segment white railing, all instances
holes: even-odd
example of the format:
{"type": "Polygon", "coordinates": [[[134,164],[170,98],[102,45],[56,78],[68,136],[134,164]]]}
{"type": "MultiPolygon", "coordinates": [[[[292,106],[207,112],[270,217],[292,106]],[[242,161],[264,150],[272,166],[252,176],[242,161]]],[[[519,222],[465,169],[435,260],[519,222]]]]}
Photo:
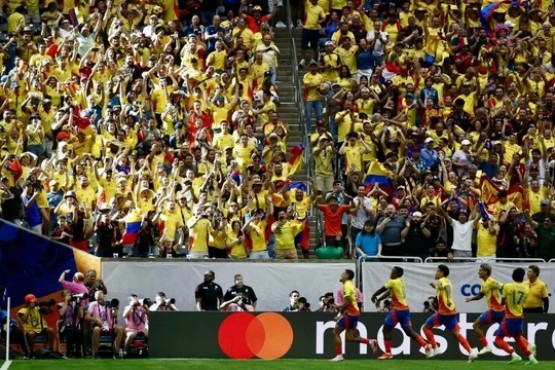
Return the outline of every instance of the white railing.
{"type": "MultiPolygon", "coordinates": [[[[523,263],[538,262],[545,263],[546,261],[540,258],[504,258],[482,257],[453,257],[452,261],[471,262],[508,262],[523,263]]],[[[424,260],[425,264],[426,263],[441,261],[445,261],[447,259],[444,257],[429,257],[424,260]]]]}

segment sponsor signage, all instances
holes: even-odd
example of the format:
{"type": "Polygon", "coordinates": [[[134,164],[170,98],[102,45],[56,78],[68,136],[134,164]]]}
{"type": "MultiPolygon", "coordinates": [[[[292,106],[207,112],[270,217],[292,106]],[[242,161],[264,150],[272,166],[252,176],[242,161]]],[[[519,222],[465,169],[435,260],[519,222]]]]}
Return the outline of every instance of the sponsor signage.
{"type": "MultiPolygon", "coordinates": [[[[288,358],[327,359],[336,356],[331,334],[335,324],[332,313],[287,313],[265,312],[258,313],[184,312],[151,312],[150,317],[150,353],[152,358],[194,358],[271,359],[288,358]]],[[[538,346],[538,360],[555,360],[555,315],[530,314],[525,317],[524,332],[530,342],[538,346]]],[[[396,357],[408,359],[425,359],[423,350],[399,329],[393,331],[393,343],[392,352],[396,357]]],[[[383,335],[383,324],[385,313],[363,313],[358,324],[360,335],[372,338],[377,338],[382,352],[384,348],[383,335]]],[[[451,334],[441,327],[433,330],[442,354],[438,358],[447,359],[463,359],[468,355],[451,334]]],[[[472,323],[479,315],[460,313],[459,318],[462,336],[467,337],[472,347],[477,349],[479,342],[472,329],[472,323]]],[[[365,345],[350,343],[344,346],[344,357],[353,359],[376,358],[365,345]]],[[[498,326],[497,324],[488,328],[486,336],[494,352],[479,358],[484,360],[505,359],[509,356],[494,345],[494,334],[498,326]]],[[[429,315],[415,312],[412,316],[413,327],[418,332],[429,315]]],[[[514,346],[513,340],[508,341],[514,346]]]]}

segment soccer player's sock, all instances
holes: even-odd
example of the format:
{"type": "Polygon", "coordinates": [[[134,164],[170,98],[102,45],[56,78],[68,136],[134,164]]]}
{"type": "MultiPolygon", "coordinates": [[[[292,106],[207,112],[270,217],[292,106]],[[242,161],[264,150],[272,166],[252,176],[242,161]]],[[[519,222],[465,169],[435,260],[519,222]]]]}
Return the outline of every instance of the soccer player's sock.
{"type": "Polygon", "coordinates": [[[365,344],[369,344],[370,342],[371,341],[367,338],[360,338],[360,342],[365,344]]]}
{"type": "Polygon", "coordinates": [[[472,350],[466,338],[464,337],[460,334],[458,334],[457,336],[457,340],[470,354],[472,351],[472,350]]]}
{"type": "Polygon", "coordinates": [[[342,355],[342,345],[336,345],[336,354],[338,355],[342,355]]]}
{"type": "Polygon", "coordinates": [[[419,335],[417,335],[415,339],[415,340],[421,347],[425,347],[428,343],[419,335]]]}
{"type": "Polygon", "coordinates": [[[390,340],[384,340],[385,350],[386,353],[391,353],[392,341],[390,340]]]}
{"type": "Polygon", "coordinates": [[[502,337],[496,337],[495,341],[495,345],[499,348],[502,349],[509,354],[510,354],[514,353],[514,349],[505,342],[502,337]]]}
{"type": "Polygon", "coordinates": [[[515,341],[519,348],[521,349],[525,356],[529,357],[531,353],[530,352],[528,348],[528,342],[521,336],[519,336],[515,341]]]}
{"type": "Polygon", "coordinates": [[[427,340],[432,346],[433,348],[437,348],[437,344],[434,337],[433,333],[431,329],[427,327],[424,327],[423,330],[427,340]]]}
{"type": "Polygon", "coordinates": [[[481,338],[480,337],[480,342],[483,347],[487,347],[488,346],[488,342],[485,336],[481,338]]]}

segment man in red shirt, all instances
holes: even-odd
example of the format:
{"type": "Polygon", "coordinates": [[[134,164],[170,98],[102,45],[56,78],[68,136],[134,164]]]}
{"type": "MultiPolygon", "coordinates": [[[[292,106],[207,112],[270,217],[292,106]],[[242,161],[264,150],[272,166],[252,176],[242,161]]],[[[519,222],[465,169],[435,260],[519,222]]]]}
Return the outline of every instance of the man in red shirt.
{"type": "Polygon", "coordinates": [[[318,205],[319,210],[323,212],[325,227],[325,241],[327,247],[339,247],[344,248],[341,242],[342,240],[342,230],[341,228],[343,215],[350,210],[350,205],[339,205],[337,197],[332,196],[328,200],[328,204],[318,205]]]}
{"type": "Polygon", "coordinates": [[[254,33],[260,32],[260,27],[262,23],[268,23],[274,17],[277,12],[278,8],[278,3],[276,0],[274,6],[272,14],[262,15],[262,6],[257,5],[252,8],[252,15],[243,13],[243,7],[247,1],[243,0],[242,5],[239,9],[239,16],[244,18],[248,28],[254,33]]]}

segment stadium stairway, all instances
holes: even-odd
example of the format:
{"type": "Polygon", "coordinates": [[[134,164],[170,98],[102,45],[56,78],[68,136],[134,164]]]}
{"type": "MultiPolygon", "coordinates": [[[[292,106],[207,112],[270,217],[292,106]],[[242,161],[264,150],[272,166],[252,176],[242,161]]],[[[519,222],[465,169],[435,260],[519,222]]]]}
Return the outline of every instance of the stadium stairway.
{"type": "MultiPolygon", "coordinates": [[[[277,76],[277,80],[276,84],[279,90],[280,104],[278,111],[281,120],[285,122],[289,130],[288,148],[301,143],[305,145],[305,150],[310,152],[311,148],[306,145],[308,141],[305,138],[304,125],[299,127],[299,120],[300,116],[296,102],[295,97],[297,93],[295,84],[292,82],[293,74],[292,64],[294,60],[292,38],[294,38],[297,48],[299,48],[301,31],[296,29],[290,31],[287,29],[274,29],[275,33],[274,41],[280,52],[280,56],[278,60],[277,76]]],[[[310,222],[310,259],[315,258],[314,251],[315,246],[319,243],[318,238],[318,227],[316,218],[311,215],[310,222]]],[[[309,163],[305,163],[298,173],[293,176],[292,180],[306,182],[308,177],[307,166],[312,165],[309,163]]],[[[295,67],[295,77],[300,78],[302,84],[302,73],[297,75],[295,67]]],[[[303,257],[299,251],[299,258],[303,257]]]]}

